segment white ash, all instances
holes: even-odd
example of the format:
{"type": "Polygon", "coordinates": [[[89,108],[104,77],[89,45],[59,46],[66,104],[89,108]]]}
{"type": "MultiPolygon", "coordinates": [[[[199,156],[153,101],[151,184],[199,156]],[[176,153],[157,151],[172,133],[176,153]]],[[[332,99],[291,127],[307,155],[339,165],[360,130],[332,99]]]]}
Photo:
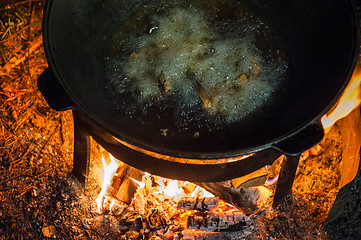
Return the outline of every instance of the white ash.
{"type": "Polygon", "coordinates": [[[199,108],[201,112],[205,112],[210,116],[221,117],[222,121],[229,123],[238,121],[269,101],[281,83],[282,75],[286,69],[285,64],[275,63],[265,60],[254,43],[254,34],[259,26],[253,25],[245,25],[240,20],[239,24],[228,20],[220,21],[216,24],[210,21],[210,17],[202,10],[190,7],[186,8],[176,7],[168,10],[165,14],[152,16],[153,27],[143,35],[129,36],[129,46],[133,46],[130,56],[107,61],[109,69],[117,72],[108,74],[112,77],[111,82],[115,85],[119,93],[130,91],[141,109],[151,102],[160,102],[165,98],[176,98],[179,109],[199,108]],[[221,33],[219,25],[229,30],[231,24],[235,33],[221,33]],[[160,76],[164,82],[163,90],[159,85],[160,76]]]}

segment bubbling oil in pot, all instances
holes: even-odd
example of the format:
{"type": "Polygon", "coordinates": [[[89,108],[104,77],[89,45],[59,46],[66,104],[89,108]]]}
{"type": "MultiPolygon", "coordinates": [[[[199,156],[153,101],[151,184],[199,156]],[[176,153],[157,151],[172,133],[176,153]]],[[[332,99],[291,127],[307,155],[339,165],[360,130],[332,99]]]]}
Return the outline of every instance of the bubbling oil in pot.
{"type": "Polygon", "coordinates": [[[256,45],[256,39],[262,29],[267,29],[266,24],[252,15],[245,12],[240,6],[233,8],[233,1],[229,0],[210,4],[203,2],[196,4],[175,1],[165,5],[160,4],[144,5],[134,15],[122,28],[114,38],[115,46],[112,56],[108,58],[106,62],[109,87],[114,95],[121,99],[130,99],[119,104],[130,115],[139,112],[150,114],[154,108],[158,114],[171,115],[180,128],[186,126],[190,121],[209,122],[215,127],[236,122],[240,120],[259,108],[264,107],[282,85],[282,80],[287,67],[281,56],[274,58],[267,57],[256,45]]]}

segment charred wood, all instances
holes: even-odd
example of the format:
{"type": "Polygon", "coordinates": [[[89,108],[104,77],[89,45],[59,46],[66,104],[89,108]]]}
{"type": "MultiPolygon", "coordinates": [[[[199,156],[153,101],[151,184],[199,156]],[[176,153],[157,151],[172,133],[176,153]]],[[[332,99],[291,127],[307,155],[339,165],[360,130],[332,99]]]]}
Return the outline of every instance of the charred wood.
{"type": "Polygon", "coordinates": [[[197,212],[188,216],[187,225],[188,228],[210,232],[215,232],[229,229],[233,226],[241,227],[245,225],[248,218],[242,211],[231,211],[223,213],[217,213],[209,212],[201,214],[197,212]]]}
{"type": "Polygon", "coordinates": [[[247,215],[251,214],[257,209],[257,205],[262,201],[266,200],[270,195],[270,191],[263,187],[239,188],[234,188],[231,183],[231,181],[225,181],[227,182],[205,183],[197,183],[197,184],[216,196],[225,201],[236,206],[240,209],[247,215]]]}
{"type": "Polygon", "coordinates": [[[213,197],[200,197],[202,198],[194,197],[184,197],[182,198],[181,198],[177,205],[177,208],[183,210],[192,210],[205,211],[209,211],[217,207],[219,202],[219,198],[213,197]]]}

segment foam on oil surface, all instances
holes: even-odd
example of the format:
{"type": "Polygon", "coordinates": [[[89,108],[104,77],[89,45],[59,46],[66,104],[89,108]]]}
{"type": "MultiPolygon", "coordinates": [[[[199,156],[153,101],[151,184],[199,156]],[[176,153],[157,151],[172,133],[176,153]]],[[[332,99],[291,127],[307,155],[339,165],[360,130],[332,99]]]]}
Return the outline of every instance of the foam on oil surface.
{"type": "Polygon", "coordinates": [[[109,59],[107,63],[108,75],[113,87],[113,92],[124,93],[130,93],[138,109],[144,109],[150,104],[160,103],[165,99],[177,99],[177,112],[179,119],[192,113],[192,118],[202,118],[205,114],[224,123],[230,123],[238,121],[267,103],[280,86],[282,77],[286,69],[286,65],[277,61],[273,62],[265,59],[254,43],[254,36],[258,27],[264,23],[244,25],[244,21],[226,20],[213,20],[203,10],[192,7],[173,7],[160,14],[151,16],[151,26],[141,34],[130,35],[127,39],[128,55],[109,59]],[[193,110],[189,114],[189,109],[199,109],[193,110]]]}

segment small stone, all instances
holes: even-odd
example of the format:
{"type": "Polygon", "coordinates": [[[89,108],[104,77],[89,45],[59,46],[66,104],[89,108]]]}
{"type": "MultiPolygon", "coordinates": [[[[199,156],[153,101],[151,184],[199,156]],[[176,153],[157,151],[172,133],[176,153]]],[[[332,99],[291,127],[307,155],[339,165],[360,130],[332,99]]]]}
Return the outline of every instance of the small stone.
{"type": "Polygon", "coordinates": [[[48,238],[55,237],[56,233],[56,231],[55,226],[51,225],[49,226],[47,226],[42,228],[42,232],[45,237],[50,237],[48,238]]]}
{"type": "Polygon", "coordinates": [[[66,201],[70,198],[68,194],[64,193],[61,194],[64,200],[66,201]]]}
{"type": "Polygon", "coordinates": [[[309,150],[310,154],[314,156],[318,156],[322,154],[324,150],[318,143],[317,145],[316,145],[309,150]]]}
{"type": "Polygon", "coordinates": [[[307,150],[301,154],[300,159],[301,162],[306,160],[307,158],[308,160],[309,154],[309,150],[307,150]]]}
{"type": "Polygon", "coordinates": [[[136,231],[129,231],[126,233],[127,239],[135,239],[139,237],[139,233],[136,231]]]}

